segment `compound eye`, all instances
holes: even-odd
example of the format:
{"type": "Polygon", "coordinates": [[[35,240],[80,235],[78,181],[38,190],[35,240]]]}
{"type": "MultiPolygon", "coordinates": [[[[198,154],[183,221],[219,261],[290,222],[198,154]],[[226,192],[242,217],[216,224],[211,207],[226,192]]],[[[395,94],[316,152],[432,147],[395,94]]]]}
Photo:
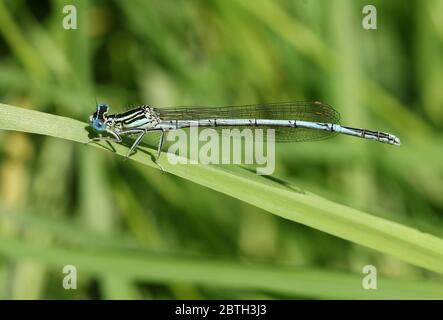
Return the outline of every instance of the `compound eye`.
{"type": "Polygon", "coordinates": [[[93,119],[92,123],[92,127],[97,131],[102,132],[100,131],[104,131],[106,130],[106,126],[105,122],[101,121],[97,119],[93,119]]]}

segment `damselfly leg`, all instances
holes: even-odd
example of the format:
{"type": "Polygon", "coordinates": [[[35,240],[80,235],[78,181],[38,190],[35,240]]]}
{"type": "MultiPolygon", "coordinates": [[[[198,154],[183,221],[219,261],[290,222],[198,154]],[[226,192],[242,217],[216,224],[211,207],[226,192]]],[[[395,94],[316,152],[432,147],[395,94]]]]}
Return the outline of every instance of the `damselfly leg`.
{"type": "Polygon", "coordinates": [[[126,159],[130,157],[130,156],[135,150],[140,143],[147,131],[144,129],[130,129],[122,131],[121,132],[120,130],[119,135],[125,136],[123,135],[128,135],[139,134],[135,141],[127,153],[125,157],[126,159]]]}
{"type": "Polygon", "coordinates": [[[161,134],[160,138],[157,152],[157,156],[156,159],[158,159],[161,153],[163,147],[165,136],[165,129],[161,128],[161,134]]]}
{"type": "Polygon", "coordinates": [[[154,161],[159,168],[164,172],[164,169],[157,161],[160,155],[164,142],[165,130],[162,128],[155,128],[151,129],[130,129],[122,131],[119,132],[120,135],[124,135],[139,134],[134,142],[130,148],[125,158],[127,159],[134,153],[136,149],[139,145],[144,137],[146,133],[154,131],[161,131],[161,136],[159,142],[157,152],[157,156],[153,157],[154,161]]]}
{"type": "Polygon", "coordinates": [[[165,135],[165,131],[162,127],[161,129],[161,134],[158,146],[157,155],[154,161],[161,170],[163,172],[165,172],[164,168],[157,162],[158,158],[159,158],[163,147],[165,135]]]}
{"type": "Polygon", "coordinates": [[[110,141],[120,143],[122,142],[122,140],[121,136],[114,132],[110,130],[107,130],[105,131],[113,137],[100,136],[92,138],[85,144],[88,144],[93,142],[106,141],[110,141]]]}

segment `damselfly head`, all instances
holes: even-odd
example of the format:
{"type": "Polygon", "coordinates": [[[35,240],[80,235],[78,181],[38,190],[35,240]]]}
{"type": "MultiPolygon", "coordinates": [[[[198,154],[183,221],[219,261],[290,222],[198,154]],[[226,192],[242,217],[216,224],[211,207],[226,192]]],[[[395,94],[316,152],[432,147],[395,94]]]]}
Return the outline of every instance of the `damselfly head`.
{"type": "Polygon", "coordinates": [[[97,108],[96,112],[92,115],[90,116],[89,121],[94,130],[98,131],[99,132],[106,131],[106,117],[109,110],[109,106],[106,104],[97,103],[97,108]]]}

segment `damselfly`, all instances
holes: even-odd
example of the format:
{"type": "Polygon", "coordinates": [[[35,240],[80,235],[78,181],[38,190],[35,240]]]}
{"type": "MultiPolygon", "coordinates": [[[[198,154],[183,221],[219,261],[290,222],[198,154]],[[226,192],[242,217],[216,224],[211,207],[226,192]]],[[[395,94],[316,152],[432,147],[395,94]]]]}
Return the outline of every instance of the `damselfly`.
{"type": "Polygon", "coordinates": [[[400,139],[393,135],[385,132],[350,127],[341,125],[339,113],[330,106],[317,101],[311,102],[294,102],[224,107],[171,107],[163,108],[146,105],[139,106],[128,111],[118,114],[109,114],[109,106],[105,104],[97,104],[96,110],[89,120],[92,128],[101,135],[90,140],[93,141],[110,140],[120,143],[123,136],[132,135],[138,135],[127,154],[127,158],[133,153],[142,140],[146,133],[156,131],[161,133],[157,151],[156,160],[161,152],[166,132],[171,130],[184,129],[194,126],[203,127],[212,127],[219,129],[230,127],[244,128],[249,127],[271,128],[275,130],[275,142],[293,142],[319,140],[330,137],[336,134],[343,134],[377,141],[394,145],[400,145],[400,139]],[[102,136],[102,133],[107,133],[107,136],[102,136]]]}

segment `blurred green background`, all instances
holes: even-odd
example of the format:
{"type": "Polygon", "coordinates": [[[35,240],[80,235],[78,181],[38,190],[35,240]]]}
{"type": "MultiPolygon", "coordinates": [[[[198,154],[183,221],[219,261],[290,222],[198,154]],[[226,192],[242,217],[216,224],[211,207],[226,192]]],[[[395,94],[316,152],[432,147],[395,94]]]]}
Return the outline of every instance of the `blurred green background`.
{"type": "MultiPolygon", "coordinates": [[[[364,1],[338,0],[228,1],[0,1],[0,102],[87,121],[95,106],[95,98],[112,106],[112,111],[121,112],[131,105],[148,104],[163,106],[184,105],[229,105],[298,100],[320,100],[333,105],[341,114],[343,124],[390,132],[402,138],[402,146],[398,148],[348,137],[340,137],[320,142],[276,145],[276,177],[340,203],[443,237],[443,151],[442,147],[443,103],[443,1],[370,1],[377,9],[377,30],[363,30],[362,25],[364,1]],[[63,7],[69,3],[77,7],[78,30],[63,30],[63,7]]],[[[355,244],[283,219],[235,199],[182,179],[93,148],[57,139],[15,132],[0,131],[0,233],[11,254],[0,253],[0,299],[103,299],[122,298],[171,299],[260,298],[334,298],[344,274],[360,275],[363,265],[374,264],[382,277],[403,279],[405,283],[424,280],[441,281],[440,276],[355,244]],[[317,270],[317,276],[293,292],[236,286],[235,278],[245,265],[260,265],[271,283],[274,270],[317,270]],[[84,263],[86,271],[78,269],[78,290],[64,290],[62,267],[74,260],[84,263]],[[144,262],[159,261],[158,270],[171,265],[170,277],[144,269],[144,262]],[[30,243],[45,247],[39,260],[26,245],[30,243]],[[337,287],[321,287],[322,278],[337,282],[337,287]],[[133,276],[140,270],[147,272],[143,277],[133,276]]]]}

